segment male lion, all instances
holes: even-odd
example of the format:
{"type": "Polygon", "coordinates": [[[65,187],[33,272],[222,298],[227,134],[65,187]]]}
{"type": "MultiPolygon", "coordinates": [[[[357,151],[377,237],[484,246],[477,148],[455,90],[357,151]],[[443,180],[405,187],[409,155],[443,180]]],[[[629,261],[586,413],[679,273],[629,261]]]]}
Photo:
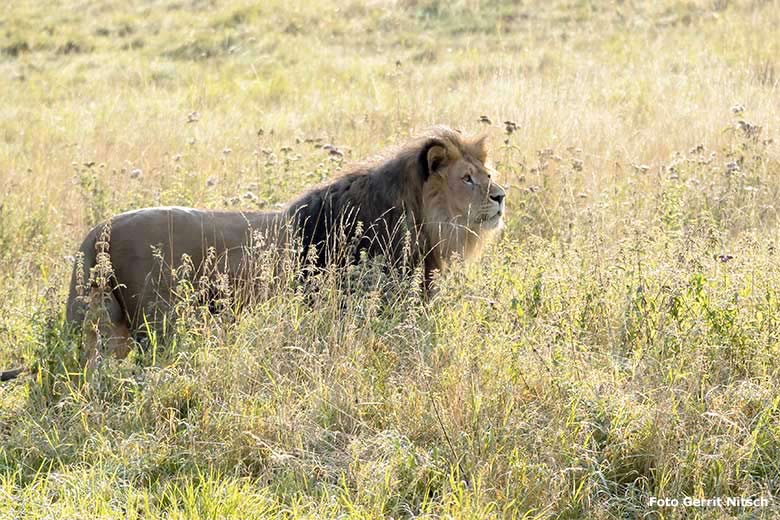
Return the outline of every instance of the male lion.
{"type": "Polygon", "coordinates": [[[478,253],[484,240],[503,225],[505,191],[492,177],[493,170],[486,165],[485,139],[468,137],[446,126],[437,126],[379,159],[354,166],[341,176],[300,196],[280,212],[226,212],[177,207],[157,207],[123,213],[89,231],[80,249],[82,260],[74,267],[67,304],[67,320],[76,325],[87,323],[87,365],[92,365],[98,355],[97,343],[120,358],[128,354],[131,336],[141,328],[159,326],[161,316],[168,316],[173,279],[172,270],[187,254],[195,271],[195,279],[218,272],[232,284],[251,281],[252,256],[258,252],[254,242],[259,231],[264,236],[264,248],[284,248],[296,239],[300,242],[296,252],[319,268],[331,264],[344,265],[357,260],[360,255],[383,255],[390,266],[405,263],[422,267],[427,291],[433,271],[444,271],[455,256],[468,260],[478,253]],[[210,263],[209,273],[198,267],[210,263]]]}

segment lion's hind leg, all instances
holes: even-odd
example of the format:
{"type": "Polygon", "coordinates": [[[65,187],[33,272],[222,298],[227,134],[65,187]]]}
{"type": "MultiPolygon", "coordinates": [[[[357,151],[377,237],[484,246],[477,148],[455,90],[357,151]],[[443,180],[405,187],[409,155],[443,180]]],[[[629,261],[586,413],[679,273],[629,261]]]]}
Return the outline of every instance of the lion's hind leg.
{"type": "Polygon", "coordinates": [[[112,291],[106,291],[94,286],[89,296],[89,302],[84,322],[85,337],[83,365],[89,370],[94,369],[102,358],[111,355],[119,359],[124,359],[129,353],[133,345],[133,342],[122,307],[112,291]]]}

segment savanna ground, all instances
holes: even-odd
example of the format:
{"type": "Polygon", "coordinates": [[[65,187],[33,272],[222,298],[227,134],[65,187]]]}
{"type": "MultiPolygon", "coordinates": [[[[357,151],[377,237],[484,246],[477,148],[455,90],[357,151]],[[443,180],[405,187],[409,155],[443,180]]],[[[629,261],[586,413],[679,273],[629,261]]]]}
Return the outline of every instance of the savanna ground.
{"type": "Polygon", "coordinates": [[[777,516],[780,481],[780,256],[779,247],[780,4],[775,1],[529,1],[512,5],[489,0],[344,2],[287,0],[39,2],[7,2],[0,13],[0,368],[36,363],[37,373],[0,386],[0,518],[59,518],[474,517],[585,518],[777,516]],[[65,291],[73,254],[88,227],[119,211],[151,205],[190,205],[215,208],[272,208],[345,166],[437,122],[472,131],[492,129],[493,158],[509,191],[506,232],[481,261],[443,277],[435,302],[423,306],[414,294],[392,300],[373,292],[322,290],[312,297],[285,287],[235,320],[212,318],[183,301],[176,336],[122,362],[109,361],[86,380],[78,375],[79,342],[62,326],[65,291]],[[768,497],[768,508],[651,508],[649,498],[768,497]]]}

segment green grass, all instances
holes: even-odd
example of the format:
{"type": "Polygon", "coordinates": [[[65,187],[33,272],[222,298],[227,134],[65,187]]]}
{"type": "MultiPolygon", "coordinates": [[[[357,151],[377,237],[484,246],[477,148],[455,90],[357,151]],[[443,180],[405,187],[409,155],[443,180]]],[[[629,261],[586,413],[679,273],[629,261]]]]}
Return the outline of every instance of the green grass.
{"type": "MultiPolygon", "coordinates": [[[[0,518],[322,518],[441,517],[588,518],[771,517],[777,515],[780,480],[780,279],[778,100],[780,3],[743,1],[528,2],[405,0],[399,2],[207,1],[56,3],[25,1],[8,4],[0,17],[0,368],[38,362],[38,374],[0,386],[0,518]],[[366,290],[342,292],[331,277],[314,296],[284,286],[234,320],[209,315],[183,304],[175,336],[121,362],[109,361],[86,381],[78,372],[79,344],[63,324],[65,292],[74,252],[89,226],[122,210],[165,203],[222,208],[274,208],[308,186],[338,174],[340,169],[437,122],[475,132],[490,127],[495,163],[509,192],[507,231],[480,261],[447,274],[433,303],[366,290]],[[649,508],[649,497],[769,497],[769,508],[649,508]],[[343,161],[318,147],[328,141],[346,151],[343,161]],[[504,130],[507,119],[520,125],[511,135],[504,130]]],[[[376,273],[370,265],[353,275],[369,283],[376,273]]]]}

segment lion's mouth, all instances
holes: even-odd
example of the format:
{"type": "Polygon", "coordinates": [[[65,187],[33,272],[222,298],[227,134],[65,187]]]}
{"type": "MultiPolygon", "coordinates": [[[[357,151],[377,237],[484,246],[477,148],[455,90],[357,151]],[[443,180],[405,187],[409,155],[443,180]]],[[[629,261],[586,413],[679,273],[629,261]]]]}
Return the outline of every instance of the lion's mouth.
{"type": "Polygon", "coordinates": [[[491,227],[497,225],[501,220],[503,215],[503,211],[499,209],[492,215],[488,216],[484,216],[480,219],[480,223],[484,226],[491,227]]]}

